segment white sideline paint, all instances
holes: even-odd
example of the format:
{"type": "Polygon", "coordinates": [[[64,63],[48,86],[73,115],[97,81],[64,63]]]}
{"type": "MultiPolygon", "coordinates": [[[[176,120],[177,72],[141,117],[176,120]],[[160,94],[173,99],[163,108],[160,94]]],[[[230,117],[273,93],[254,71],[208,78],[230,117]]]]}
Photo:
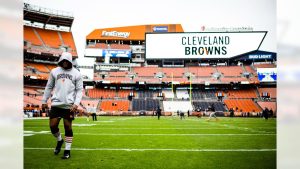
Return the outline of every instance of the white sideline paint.
{"type": "MultiPolygon", "coordinates": [[[[72,148],[72,152],[73,150],[82,151],[170,151],[189,152],[261,152],[272,151],[276,151],[276,149],[169,149],[171,148],[163,149],[164,148],[160,149],[138,149],[120,148],[72,148]]],[[[40,148],[28,147],[23,148],[26,150],[53,150],[53,148],[40,148]]]]}
{"type": "Polygon", "coordinates": [[[227,124],[219,124],[211,123],[211,125],[221,127],[221,126],[226,127],[230,129],[236,129],[241,131],[245,131],[255,133],[263,133],[261,134],[266,133],[271,133],[267,131],[257,130],[256,130],[252,128],[242,127],[234,126],[227,124]]]}
{"type": "MultiPolygon", "coordinates": [[[[76,132],[76,135],[91,135],[108,136],[260,136],[273,135],[277,135],[274,133],[267,133],[263,134],[259,133],[243,134],[242,133],[240,134],[127,134],[117,133],[113,134],[109,133],[81,133],[76,132]]],[[[49,132],[50,131],[44,132],[32,132],[24,131],[25,134],[48,134],[49,132]]],[[[25,135],[28,136],[30,135],[25,135]]]]}
{"type": "Polygon", "coordinates": [[[273,135],[277,135],[273,133],[272,133],[260,134],[262,133],[257,134],[253,133],[254,134],[121,134],[115,133],[117,134],[103,133],[76,133],[76,135],[92,135],[109,136],[258,136],[273,135]]]}
{"type": "Polygon", "coordinates": [[[36,134],[47,134],[51,132],[49,131],[37,131],[39,132],[35,131],[23,131],[23,136],[32,136],[36,134]]]}
{"type": "MultiPolygon", "coordinates": [[[[235,129],[227,128],[108,128],[98,127],[94,127],[92,128],[82,128],[80,129],[95,130],[128,130],[132,129],[137,130],[157,130],[155,129],[162,130],[233,130],[235,129]]],[[[39,126],[31,126],[29,127],[24,127],[27,128],[42,128],[39,126]]]]}
{"type": "Polygon", "coordinates": [[[116,122],[114,121],[96,121],[94,122],[100,123],[104,122],[105,123],[116,122]]]}
{"type": "Polygon", "coordinates": [[[77,126],[81,127],[86,126],[95,126],[97,124],[79,124],[81,123],[78,124],[74,123],[76,124],[72,124],[72,126],[77,126]]]}
{"type": "Polygon", "coordinates": [[[32,117],[28,118],[23,118],[23,120],[40,120],[49,119],[49,117],[32,117]]]}

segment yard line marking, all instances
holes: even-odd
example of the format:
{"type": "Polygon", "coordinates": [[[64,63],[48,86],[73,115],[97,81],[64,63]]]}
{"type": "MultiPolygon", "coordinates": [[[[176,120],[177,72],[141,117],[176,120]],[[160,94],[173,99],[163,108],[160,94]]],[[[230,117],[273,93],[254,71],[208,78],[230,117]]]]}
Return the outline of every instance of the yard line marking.
{"type": "MultiPolygon", "coordinates": [[[[148,148],[144,149],[139,149],[121,148],[73,148],[72,146],[72,151],[112,151],[170,151],[189,152],[261,152],[272,151],[276,151],[276,149],[175,149],[169,148],[163,149],[165,148],[155,149],[148,148]]],[[[26,150],[53,150],[53,148],[42,148],[28,147],[23,148],[26,150]]]]}
{"type": "Polygon", "coordinates": [[[72,125],[72,126],[81,127],[91,127],[97,125],[95,124],[91,124],[93,123],[88,124],[80,123],[75,123],[73,124],[72,125]]]}
{"type": "Polygon", "coordinates": [[[245,127],[240,127],[232,125],[224,124],[223,124],[209,123],[214,126],[218,126],[221,127],[221,126],[226,127],[230,129],[230,128],[232,129],[236,129],[242,131],[248,131],[254,133],[263,133],[261,134],[266,133],[273,133],[271,132],[259,130],[256,130],[250,127],[251,128],[245,127]]]}

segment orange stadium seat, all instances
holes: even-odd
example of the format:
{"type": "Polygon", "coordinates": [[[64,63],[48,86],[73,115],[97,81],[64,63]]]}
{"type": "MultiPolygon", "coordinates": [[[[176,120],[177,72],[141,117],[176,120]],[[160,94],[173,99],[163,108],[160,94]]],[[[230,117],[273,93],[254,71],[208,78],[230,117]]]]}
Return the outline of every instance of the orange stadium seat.
{"type": "Polygon", "coordinates": [[[73,36],[71,32],[59,32],[61,35],[63,39],[65,45],[67,45],[73,49],[76,50],[76,48],[73,36]]]}
{"type": "Polygon", "coordinates": [[[162,68],[162,72],[165,73],[166,76],[168,77],[172,77],[172,73],[173,73],[173,77],[183,77],[183,76],[185,72],[185,68],[162,68]]]}
{"type": "Polygon", "coordinates": [[[257,68],[276,68],[276,65],[274,64],[255,64],[254,67],[257,68]]]}
{"type": "Polygon", "coordinates": [[[257,74],[255,70],[250,66],[245,66],[246,71],[255,75],[257,74]]]}
{"type": "Polygon", "coordinates": [[[96,108],[99,102],[99,100],[86,100],[82,99],[81,102],[82,105],[84,105],[82,106],[86,108],[88,105],[89,103],[91,107],[92,106],[94,105],[96,108]]]}
{"type": "Polygon", "coordinates": [[[95,48],[106,49],[109,47],[104,43],[96,43],[95,45],[91,44],[90,44],[86,47],[91,48],[95,48]]]}
{"type": "Polygon", "coordinates": [[[253,89],[249,89],[247,90],[229,90],[229,92],[227,94],[227,98],[256,98],[258,97],[255,90],[253,89]]]}
{"type": "Polygon", "coordinates": [[[222,77],[224,78],[220,78],[221,82],[235,82],[248,81],[248,79],[244,77],[222,77]]]}
{"type": "Polygon", "coordinates": [[[24,94],[27,94],[28,93],[32,95],[36,94],[40,94],[39,93],[36,89],[37,88],[28,87],[24,87],[24,94]]]}
{"type": "Polygon", "coordinates": [[[221,67],[217,67],[217,70],[220,72],[225,76],[242,76],[240,75],[244,72],[243,71],[242,67],[238,66],[219,66],[221,67]]]}
{"type": "Polygon", "coordinates": [[[259,101],[261,102],[257,102],[259,106],[263,109],[265,109],[266,106],[269,110],[272,109],[275,113],[277,109],[276,102],[265,102],[259,101]]]}
{"type": "MultiPolygon", "coordinates": [[[[42,96],[31,97],[31,96],[24,95],[23,98],[24,96],[24,103],[28,104],[39,105],[40,108],[42,104],[41,99],[42,101],[42,96]]],[[[48,105],[50,105],[50,98],[48,101],[48,105]]],[[[25,104],[24,107],[26,106],[25,104]]]]}
{"type": "Polygon", "coordinates": [[[46,66],[50,71],[55,68],[57,67],[57,65],[53,65],[47,64],[46,66]]]}
{"type": "Polygon", "coordinates": [[[232,100],[224,100],[224,102],[226,105],[228,109],[233,108],[234,110],[240,112],[242,109],[242,112],[260,112],[262,111],[260,107],[253,101],[249,99],[242,99],[240,100],[234,99],[232,100]],[[239,109],[237,110],[236,110],[236,106],[239,109]]]}
{"type": "Polygon", "coordinates": [[[127,82],[131,82],[131,79],[128,77],[109,77],[104,80],[106,80],[110,81],[112,83],[118,83],[127,82]]]}
{"type": "Polygon", "coordinates": [[[190,72],[194,74],[194,75],[198,77],[203,76],[207,77],[208,76],[210,77],[214,72],[214,71],[213,67],[188,67],[188,72],[190,72]]]}
{"type": "Polygon", "coordinates": [[[133,69],[134,72],[138,74],[139,77],[153,77],[156,73],[160,71],[159,68],[155,67],[137,67],[133,69]]]}
{"type": "Polygon", "coordinates": [[[59,48],[59,47],[62,43],[60,39],[57,31],[41,29],[37,28],[33,28],[36,29],[40,37],[41,37],[45,44],[49,46],[50,47],[55,48],[59,48]]]}
{"type": "Polygon", "coordinates": [[[49,69],[44,65],[46,64],[34,63],[28,63],[26,64],[34,68],[40,72],[43,72],[48,73],[49,71],[49,69]]]}
{"type": "Polygon", "coordinates": [[[120,100],[106,100],[101,102],[101,109],[104,111],[128,111],[129,109],[129,102],[128,100],[124,101],[120,100]]]}
{"type": "Polygon", "coordinates": [[[132,91],[133,90],[119,90],[118,93],[118,97],[123,98],[127,98],[132,91]]]}
{"type": "Polygon", "coordinates": [[[116,97],[116,93],[115,90],[109,89],[97,89],[93,88],[95,89],[88,89],[88,92],[87,93],[89,97],[94,98],[112,98],[116,97]]]}
{"type": "Polygon", "coordinates": [[[110,44],[110,48],[113,49],[117,49],[130,50],[130,46],[125,44],[110,44]]]}
{"type": "Polygon", "coordinates": [[[260,88],[258,89],[260,96],[261,96],[263,92],[265,92],[269,93],[271,98],[277,98],[277,89],[275,88],[260,88]]]}
{"type": "Polygon", "coordinates": [[[125,72],[109,72],[109,76],[112,77],[124,77],[129,73],[125,72]]]}
{"type": "Polygon", "coordinates": [[[24,26],[24,40],[28,41],[32,43],[34,45],[42,46],[43,45],[42,43],[38,38],[34,32],[32,27],[24,26]]]}

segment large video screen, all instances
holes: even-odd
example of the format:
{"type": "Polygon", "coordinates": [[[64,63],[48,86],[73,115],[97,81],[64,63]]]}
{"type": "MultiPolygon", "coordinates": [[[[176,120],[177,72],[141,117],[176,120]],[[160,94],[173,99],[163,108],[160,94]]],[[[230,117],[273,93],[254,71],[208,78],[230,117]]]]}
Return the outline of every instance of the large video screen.
{"type": "Polygon", "coordinates": [[[146,33],[146,59],[185,59],[208,58],[228,58],[236,56],[247,53],[253,51],[258,50],[267,32],[261,31],[252,32],[212,32],[182,33],[146,33]]]}
{"type": "Polygon", "coordinates": [[[262,82],[276,82],[277,80],[277,69],[275,68],[257,68],[257,72],[259,81],[262,82]]]}

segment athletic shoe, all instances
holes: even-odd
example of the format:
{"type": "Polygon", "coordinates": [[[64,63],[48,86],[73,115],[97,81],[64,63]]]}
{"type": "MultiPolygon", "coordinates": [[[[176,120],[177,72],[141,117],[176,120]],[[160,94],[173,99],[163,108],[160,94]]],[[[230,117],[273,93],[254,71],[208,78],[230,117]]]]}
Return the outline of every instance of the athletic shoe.
{"type": "Polygon", "coordinates": [[[62,159],[69,159],[71,157],[70,154],[70,150],[64,150],[64,157],[63,155],[62,159]]]}
{"type": "Polygon", "coordinates": [[[61,141],[57,141],[57,145],[54,151],[55,156],[56,155],[60,153],[59,152],[61,151],[61,148],[64,142],[63,138],[61,141]]]}

